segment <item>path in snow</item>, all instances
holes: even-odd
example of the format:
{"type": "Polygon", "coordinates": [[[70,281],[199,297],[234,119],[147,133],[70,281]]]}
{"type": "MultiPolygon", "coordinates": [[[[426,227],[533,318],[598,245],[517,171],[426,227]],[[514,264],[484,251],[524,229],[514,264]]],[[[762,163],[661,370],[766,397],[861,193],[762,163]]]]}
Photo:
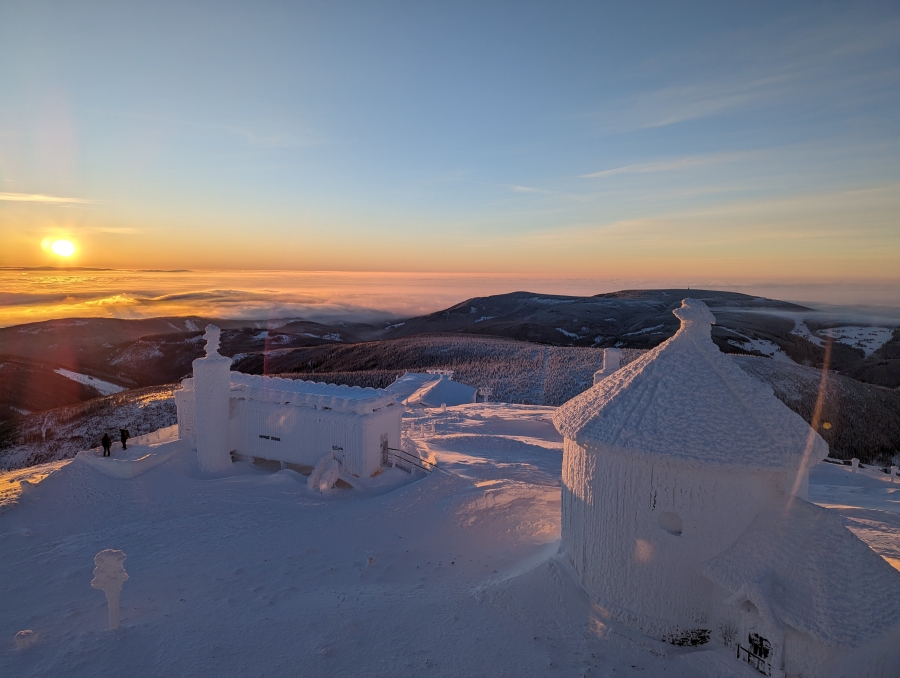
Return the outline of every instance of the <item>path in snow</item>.
{"type": "Polygon", "coordinates": [[[53,371],[71,380],[95,388],[102,396],[111,395],[126,390],[124,387],[86,375],[78,373],[62,368],[58,368],[53,371]]]}
{"type": "MultiPolygon", "coordinates": [[[[0,675],[276,675],[280,674],[400,676],[436,675],[711,676],[759,676],[725,649],[711,645],[686,649],[663,645],[614,624],[585,597],[566,564],[558,560],[561,439],[549,421],[553,407],[477,404],[411,413],[405,423],[411,442],[438,461],[441,470],[416,482],[400,470],[388,468],[367,491],[345,490],[322,496],[307,490],[304,477],[289,470],[273,473],[239,462],[222,477],[201,476],[181,443],[165,443],[165,435],[141,440],[129,448],[133,458],[168,450],[172,459],[131,479],[111,478],[100,464],[77,460],[0,475],[12,506],[0,515],[0,640],[0,675]],[[108,631],[104,595],[90,587],[94,555],[105,547],[124,550],[129,577],[121,593],[122,629],[108,631]],[[35,630],[39,641],[27,651],[17,651],[11,639],[24,628],[35,630]],[[16,497],[21,479],[47,475],[16,497]]],[[[892,498],[875,479],[859,485],[840,468],[815,467],[811,491],[816,500],[877,511],[892,498]]],[[[885,520],[868,537],[900,533],[885,520]]]]}

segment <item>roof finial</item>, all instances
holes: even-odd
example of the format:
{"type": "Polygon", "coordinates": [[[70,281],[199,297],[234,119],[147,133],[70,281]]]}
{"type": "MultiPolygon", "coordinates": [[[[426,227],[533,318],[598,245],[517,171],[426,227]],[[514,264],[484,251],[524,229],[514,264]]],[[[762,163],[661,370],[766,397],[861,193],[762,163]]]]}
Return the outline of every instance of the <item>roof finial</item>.
{"type": "Polygon", "coordinates": [[[211,324],[206,327],[206,331],[204,335],[206,342],[206,356],[209,357],[218,356],[218,350],[220,342],[220,338],[221,330],[216,326],[211,324]]]}
{"type": "Polygon", "coordinates": [[[710,311],[704,302],[696,299],[686,298],[682,300],[682,307],[673,310],[673,314],[682,321],[682,328],[686,328],[693,325],[705,328],[707,332],[711,331],[709,325],[715,324],[715,317],[710,311]]]}

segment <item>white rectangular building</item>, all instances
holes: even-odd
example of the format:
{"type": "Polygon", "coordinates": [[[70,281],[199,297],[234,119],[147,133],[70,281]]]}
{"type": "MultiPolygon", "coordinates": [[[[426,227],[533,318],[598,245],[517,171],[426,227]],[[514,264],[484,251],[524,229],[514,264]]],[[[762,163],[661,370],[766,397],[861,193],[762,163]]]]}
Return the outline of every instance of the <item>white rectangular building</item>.
{"type": "MultiPolygon", "coordinates": [[[[357,477],[369,477],[381,467],[382,455],[386,448],[399,448],[403,408],[393,395],[383,390],[243,374],[230,372],[230,402],[228,422],[230,449],[234,454],[312,467],[325,455],[331,453],[340,463],[343,471],[357,477]]],[[[193,378],[183,381],[184,389],[175,393],[180,437],[197,447],[196,404],[197,396],[193,378]]]]}

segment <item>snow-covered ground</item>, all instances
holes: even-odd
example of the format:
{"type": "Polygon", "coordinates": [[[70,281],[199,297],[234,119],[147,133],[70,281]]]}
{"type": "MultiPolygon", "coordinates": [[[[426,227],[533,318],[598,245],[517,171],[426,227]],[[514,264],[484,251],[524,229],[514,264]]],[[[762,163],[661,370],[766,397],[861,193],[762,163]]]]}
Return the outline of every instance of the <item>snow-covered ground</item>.
{"type": "MultiPolygon", "coordinates": [[[[663,645],[614,623],[586,599],[565,563],[558,559],[561,439],[549,420],[554,408],[490,403],[411,413],[405,421],[408,444],[439,464],[439,470],[416,481],[398,469],[387,469],[365,489],[313,494],[300,474],[238,463],[223,477],[201,476],[181,443],[166,442],[173,429],[131,442],[127,459],[117,448],[111,460],[84,457],[0,475],[0,495],[7,505],[0,517],[0,675],[247,675],[488,676],[759,676],[714,644],[689,649],[663,645]],[[129,577],[121,594],[122,628],[109,632],[104,595],[90,586],[94,555],[104,548],[124,550],[129,577]],[[37,642],[27,650],[16,650],[13,635],[28,628],[37,634],[37,642]],[[121,468],[144,459],[138,476],[122,479],[121,468]],[[154,467],[154,455],[173,455],[154,467]]],[[[857,533],[887,558],[896,553],[900,525],[893,485],[873,473],[850,474],[847,467],[819,464],[811,477],[811,498],[842,512],[857,533]]]]}
{"type": "Polygon", "coordinates": [[[729,343],[746,351],[754,351],[778,361],[787,363],[796,364],[779,346],[770,340],[762,339],[753,339],[745,337],[744,341],[732,339],[728,339],[729,343]]]}
{"type": "Polygon", "coordinates": [[[841,342],[863,350],[867,358],[892,338],[894,329],[883,327],[849,326],[822,329],[819,334],[833,338],[841,342]]]}
{"type": "Polygon", "coordinates": [[[55,372],[73,381],[93,387],[97,391],[102,395],[111,395],[126,390],[124,387],[86,375],[78,373],[62,368],[56,368],[55,372]]]}
{"type": "Polygon", "coordinates": [[[825,342],[825,337],[831,337],[841,342],[864,351],[867,358],[892,338],[894,328],[875,326],[843,325],[812,332],[806,324],[803,314],[780,314],[791,318],[795,325],[791,333],[797,336],[802,337],[819,346],[823,346],[825,342]]]}
{"type": "Polygon", "coordinates": [[[847,527],[896,568],[900,571],[900,481],[891,482],[891,478],[877,467],[860,468],[853,474],[851,467],[827,463],[820,463],[812,468],[810,474],[810,500],[822,506],[835,510],[843,516],[847,527]]]}
{"type": "Polygon", "coordinates": [[[791,334],[804,338],[816,345],[823,346],[824,342],[822,338],[812,333],[800,315],[796,315],[794,318],[795,328],[791,330],[791,334]]]}

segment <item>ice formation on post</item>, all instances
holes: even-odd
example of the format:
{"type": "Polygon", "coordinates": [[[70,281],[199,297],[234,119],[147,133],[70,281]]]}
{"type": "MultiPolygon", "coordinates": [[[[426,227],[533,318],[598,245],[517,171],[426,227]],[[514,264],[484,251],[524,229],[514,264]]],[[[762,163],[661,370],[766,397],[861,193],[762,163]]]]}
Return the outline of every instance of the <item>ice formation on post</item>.
{"type": "Polygon", "coordinates": [[[613,348],[604,349],[603,360],[603,367],[594,373],[593,384],[595,385],[619,369],[622,357],[621,349],[613,348]]]}
{"type": "Polygon", "coordinates": [[[589,595],[620,622],[681,646],[717,642],[730,646],[739,657],[775,675],[842,675],[845,657],[871,668],[867,675],[900,675],[899,657],[885,648],[900,641],[900,575],[823,509],[805,501],[809,467],[827,455],[827,445],[803,420],[774,397],[772,389],[747,375],[716,347],[711,338],[712,314],[701,301],[685,299],[675,313],[682,325],[673,337],[557,409],[553,422],[564,437],[562,508],[562,546],[589,595]],[[823,576],[836,562],[853,577],[823,576]],[[874,616],[860,624],[860,615],[874,616]]]}
{"type": "Polygon", "coordinates": [[[114,630],[119,628],[119,597],[123,584],[129,577],[124,568],[123,564],[127,556],[122,550],[106,549],[94,556],[95,568],[93,572],[94,578],[90,584],[94,588],[104,591],[108,605],[108,616],[110,629],[114,630]]]}
{"type": "Polygon", "coordinates": [[[215,472],[227,469],[231,465],[229,426],[231,358],[219,355],[220,329],[214,325],[208,325],[204,337],[206,341],[206,356],[193,361],[194,407],[194,422],[196,429],[197,460],[202,471],[215,472]]]}

